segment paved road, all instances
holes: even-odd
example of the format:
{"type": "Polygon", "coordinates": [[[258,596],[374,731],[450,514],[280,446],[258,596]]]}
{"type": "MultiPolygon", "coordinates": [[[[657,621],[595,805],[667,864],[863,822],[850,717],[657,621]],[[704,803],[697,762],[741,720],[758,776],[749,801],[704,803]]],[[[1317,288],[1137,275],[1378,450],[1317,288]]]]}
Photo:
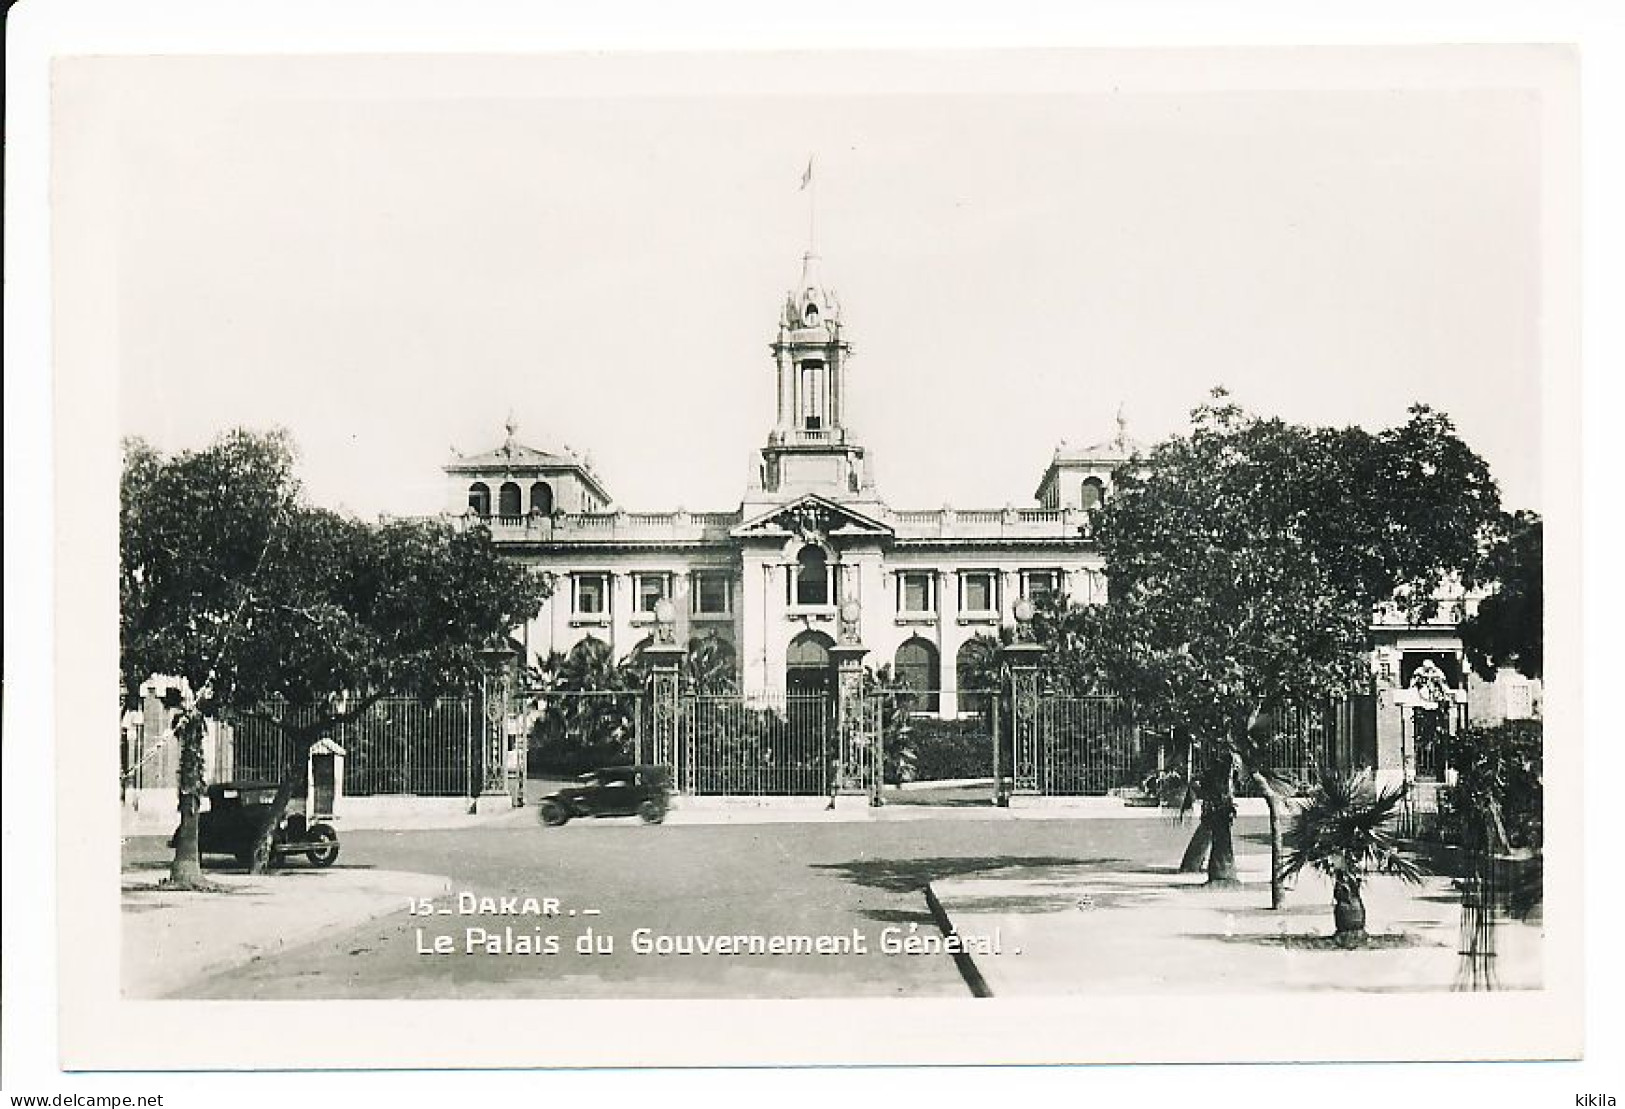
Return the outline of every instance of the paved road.
{"type": "MultiPolygon", "coordinates": [[[[438,914],[425,918],[401,912],[286,953],[200,981],[182,995],[207,998],[772,997],[957,996],[968,992],[952,959],[945,954],[885,955],[878,951],[884,928],[938,936],[922,896],[926,881],[1008,867],[1090,864],[1166,866],[1176,861],[1189,829],[1155,817],[1133,820],[953,821],[645,827],[635,822],[604,820],[545,830],[539,826],[457,831],[359,832],[346,835],[341,865],[444,874],[476,897],[557,898],[561,917],[438,914]],[[864,935],[867,954],[636,954],[630,936],[639,927],[670,935],[864,935]],[[557,955],[463,953],[469,926],[498,933],[511,925],[516,935],[559,937],[557,955]],[[575,943],[588,927],[615,940],[614,954],[578,954],[575,943]],[[449,936],[455,954],[419,954],[419,928],[425,945],[449,936]]],[[[129,841],[125,857],[135,863],[164,855],[161,839],[129,841]]],[[[456,908],[452,897],[435,908],[456,908]]]]}

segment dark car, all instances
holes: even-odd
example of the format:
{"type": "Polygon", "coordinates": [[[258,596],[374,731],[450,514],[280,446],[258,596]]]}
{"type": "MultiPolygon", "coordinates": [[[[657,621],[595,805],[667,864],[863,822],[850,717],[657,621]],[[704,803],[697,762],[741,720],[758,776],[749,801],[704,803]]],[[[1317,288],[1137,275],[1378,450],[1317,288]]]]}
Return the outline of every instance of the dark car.
{"type": "Polygon", "coordinates": [[[669,782],[667,768],[656,765],[635,765],[604,768],[580,776],[578,785],[568,787],[546,796],[539,803],[540,819],[547,825],[562,825],[573,817],[637,816],[647,823],[660,823],[666,815],[669,798],[669,782]]]}
{"type": "MultiPolygon", "coordinates": [[[[234,856],[245,867],[251,861],[256,837],[274,802],[279,786],[274,783],[248,782],[228,782],[211,785],[207,792],[207,808],[198,815],[199,854],[222,854],[234,856]]],[[[332,826],[323,820],[307,823],[306,815],[291,810],[283,818],[272,836],[271,859],[274,863],[292,854],[304,854],[311,864],[320,867],[331,866],[339,856],[338,836],[332,826]]],[[[295,810],[302,805],[296,799],[289,807],[295,810]]]]}

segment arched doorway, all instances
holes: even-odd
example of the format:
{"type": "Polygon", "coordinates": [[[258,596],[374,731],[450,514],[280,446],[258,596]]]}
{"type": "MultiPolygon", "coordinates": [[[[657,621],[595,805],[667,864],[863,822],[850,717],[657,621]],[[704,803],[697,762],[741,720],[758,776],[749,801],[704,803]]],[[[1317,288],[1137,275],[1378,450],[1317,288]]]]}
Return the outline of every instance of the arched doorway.
{"type": "Polygon", "coordinates": [[[893,671],[915,694],[909,705],[911,711],[937,712],[939,707],[938,655],[934,646],[922,637],[914,636],[899,646],[894,658],[893,671]]]}
{"type": "Polygon", "coordinates": [[[829,650],[834,644],[830,637],[820,632],[808,630],[795,637],[788,646],[786,667],[786,691],[790,694],[827,694],[833,685],[829,650]]]}

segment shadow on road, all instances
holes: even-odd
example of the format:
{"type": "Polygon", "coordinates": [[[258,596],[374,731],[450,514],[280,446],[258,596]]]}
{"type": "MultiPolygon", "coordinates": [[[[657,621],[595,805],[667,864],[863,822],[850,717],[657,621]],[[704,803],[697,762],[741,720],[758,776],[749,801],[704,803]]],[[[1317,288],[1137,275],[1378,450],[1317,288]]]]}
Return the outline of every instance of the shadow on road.
{"type": "Polygon", "coordinates": [[[1123,864],[1125,860],[1112,857],[1086,858],[1050,856],[988,856],[984,857],[940,857],[909,859],[864,859],[835,864],[811,864],[813,869],[834,871],[847,880],[857,884],[898,893],[910,893],[923,890],[927,884],[945,879],[965,877],[991,871],[1023,868],[1036,870],[1066,866],[1110,866],[1123,864]]]}

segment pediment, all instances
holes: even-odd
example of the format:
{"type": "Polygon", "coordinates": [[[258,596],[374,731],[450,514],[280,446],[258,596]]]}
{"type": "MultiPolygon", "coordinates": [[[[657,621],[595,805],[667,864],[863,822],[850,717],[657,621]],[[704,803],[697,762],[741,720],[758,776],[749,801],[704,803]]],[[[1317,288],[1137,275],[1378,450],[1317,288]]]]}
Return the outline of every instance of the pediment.
{"type": "Polygon", "coordinates": [[[884,523],[825,498],[815,495],[806,495],[762,514],[735,527],[730,534],[738,538],[775,538],[795,537],[811,542],[836,538],[868,537],[891,538],[893,530],[884,523]]]}

